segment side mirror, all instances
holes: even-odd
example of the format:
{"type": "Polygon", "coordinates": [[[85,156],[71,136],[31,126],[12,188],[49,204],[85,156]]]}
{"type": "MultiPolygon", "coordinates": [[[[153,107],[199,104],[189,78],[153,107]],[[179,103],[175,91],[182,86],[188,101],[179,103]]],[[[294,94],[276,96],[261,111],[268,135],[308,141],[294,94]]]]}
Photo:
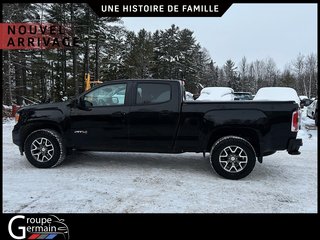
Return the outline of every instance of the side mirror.
{"type": "Polygon", "coordinates": [[[77,102],[77,107],[82,110],[88,110],[86,111],[90,110],[90,109],[93,105],[92,103],[86,100],[85,101],[83,97],[82,97],[78,99],[77,102]]]}
{"type": "Polygon", "coordinates": [[[78,106],[78,99],[73,99],[68,105],[68,106],[73,107],[73,108],[78,106]]]}

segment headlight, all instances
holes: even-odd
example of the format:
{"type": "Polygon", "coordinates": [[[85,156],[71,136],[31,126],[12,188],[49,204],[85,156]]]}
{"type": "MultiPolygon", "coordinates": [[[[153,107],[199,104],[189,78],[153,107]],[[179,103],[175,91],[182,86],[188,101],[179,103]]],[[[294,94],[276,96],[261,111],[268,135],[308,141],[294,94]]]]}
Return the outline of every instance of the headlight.
{"type": "Polygon", "coordinates": [[[21,114],[17,113],[15,115],[15,122],[17,123],[19,121],[20,115],[21,114]]]}

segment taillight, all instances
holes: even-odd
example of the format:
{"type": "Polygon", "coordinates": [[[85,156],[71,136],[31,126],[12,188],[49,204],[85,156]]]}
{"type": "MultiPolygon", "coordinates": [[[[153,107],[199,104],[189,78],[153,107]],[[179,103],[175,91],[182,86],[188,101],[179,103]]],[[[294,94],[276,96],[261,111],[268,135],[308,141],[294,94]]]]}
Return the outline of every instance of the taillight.
{"type": "Polygon", "coordinates": [[[298,132],[299,128],[299,110],[295,111],[294,111],[292,115],[291,131],[294,132],[298,132]]]}
{"type": "Polygon", "coordinates": [[[15,122],[17,123],[19,121],[20,115],[21,114],[17,113],[15,115],[15,122]]]}

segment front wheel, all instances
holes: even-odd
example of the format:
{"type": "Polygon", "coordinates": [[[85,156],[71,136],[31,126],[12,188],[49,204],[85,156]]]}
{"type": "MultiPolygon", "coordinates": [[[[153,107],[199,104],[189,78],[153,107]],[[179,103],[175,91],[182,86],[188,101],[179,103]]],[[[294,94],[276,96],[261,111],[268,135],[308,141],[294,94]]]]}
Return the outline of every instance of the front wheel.
{"type": "Polygon", "coordinates": [[[221,176],[225,178],[235,180],[243,178],[250,174],[253,169],[255,165],[256,159],[256,155],[254,150],[250,143],[246,140],[242,138],[235,136],[228,136],[220,139],[214,144],[211,150],[211,158],[210,156],[211,165],[216,172],[221,176]]]}
{"type": "Polygon", "coordinates": [[[40,168],[47,168],[54,167],[58,165],[65,159],[66,153],[66,149],[60,134],[54,130],[48,129],[41,129],[33,132],[28,136],[25,142],[24,147],[25,154],[29,162],[34,166],[40,168]]]}

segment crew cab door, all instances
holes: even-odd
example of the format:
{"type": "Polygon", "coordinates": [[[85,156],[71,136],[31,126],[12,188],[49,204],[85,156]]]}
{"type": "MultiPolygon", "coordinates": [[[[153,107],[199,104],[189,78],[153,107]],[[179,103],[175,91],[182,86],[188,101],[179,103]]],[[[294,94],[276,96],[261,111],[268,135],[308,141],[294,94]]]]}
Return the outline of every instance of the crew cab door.
{"type": "Polygon", "coordinates": [[[96,88],[82,96],[80,99],[86,107],[75,107],[71,109],[70,132],[69,136],[75,147],[79,149],[98,150],[127,150],[128,136],[127,115],[129,111],[129,106],[127,105],[129,84],[124,82],[117,83],[106,85],[96,88]]]}
{"type": "Polygon", "coordinates": [[[164,81],[163,83],[158,81],[154,82],[152,81],[145,81],[141,82],[137,81],[133,87],[132,104],[128,118],[129,124],[129,144],[128,148],[133,151],[168,152],[172,151],[179,120],[180,107],[179,97],[180,93],[179,84],[176,82],[164,81]]]}

